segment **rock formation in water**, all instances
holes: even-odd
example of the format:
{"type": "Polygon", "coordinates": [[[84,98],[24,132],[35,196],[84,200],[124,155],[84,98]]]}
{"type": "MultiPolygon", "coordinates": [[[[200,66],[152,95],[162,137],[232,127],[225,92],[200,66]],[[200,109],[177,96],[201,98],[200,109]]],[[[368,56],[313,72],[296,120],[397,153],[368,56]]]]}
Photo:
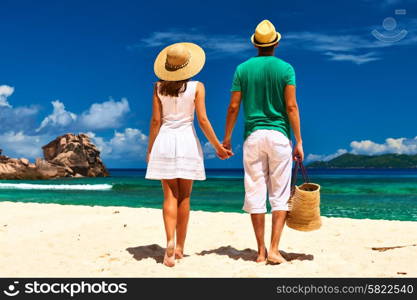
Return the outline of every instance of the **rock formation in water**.
{"type": "Polygon", "coordinates": [[[22,158],[18,159],[14,158],[10,158],[0,153],[0,179],[48,179],[66,177],[104,177],[109,175],[107,170],[100,157],[100,152],[94,144],[92,143],[87,135],[83,134],[76,135],[72,134],[66,134],[59,137],[42,147],[44,156],[44,159],[37,158],[35,163],[30,163],[28,159],[22,158]]]}

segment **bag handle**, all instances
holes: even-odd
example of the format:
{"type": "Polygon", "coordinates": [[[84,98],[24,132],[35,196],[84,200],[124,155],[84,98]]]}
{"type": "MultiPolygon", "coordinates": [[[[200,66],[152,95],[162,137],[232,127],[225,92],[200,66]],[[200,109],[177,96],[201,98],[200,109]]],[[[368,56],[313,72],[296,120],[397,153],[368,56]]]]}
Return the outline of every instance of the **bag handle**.
{"type": "Polygon", "coordinates": [[[291,186],[295,186],[297,181],[298,171],[299,167],[301,169],[304,182],[305,183],[311,182],[310,181],[307,172],[307,171],[304,165],[300,159],[298,157],[295,163],[295,166],[293,170],[291,182],[291,186]]]}

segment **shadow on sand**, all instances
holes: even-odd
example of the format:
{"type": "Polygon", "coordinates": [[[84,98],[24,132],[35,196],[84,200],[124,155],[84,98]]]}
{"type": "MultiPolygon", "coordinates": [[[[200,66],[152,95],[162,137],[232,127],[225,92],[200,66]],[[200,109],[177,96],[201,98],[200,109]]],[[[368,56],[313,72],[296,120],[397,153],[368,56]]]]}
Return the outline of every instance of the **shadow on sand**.
{"type": "Polygon", "coordinates": [[[280,250],[281,255],[288,261],[298,260],[302,261],[307,260],[311,261],[315,258],[314,257],[312,254],[296,253],[290,253],[280,250]]]}
{"type": "Polygon", "coordinates": [[[133,258],[139,261],[145,259],[150,258],[154,259],[157,263],[163,263],[164,254],[166,249],[156,244],[152,244],[150,245],[134,247],[127,248],[126,251],[133,255],[133,258]]]}
{"type": "MultiPolygon", "coordinates": [[[[228,246],[223,246],[216,249],[210,250],[205,250],[195,254],[201,256],[212,254],[223,255],[227,256],[232,259],[236,260],[241,259],[247,261],[255,261],[257,256],[257,251],[248,248],[243,250],[238,250],[230,245],[228,246]]],[[[154,259],[158,263],[163,263],[165,248],[163,248],[157,244],[153,244],[149,245],[135,247],[131,247],[126,249],[133,257],[135,259],[139,261],[145,259],[150,258],[154,259]]],[[[313,260],[314,256],[310,254],[298,253],[289,253],[284,251],[280,251],[282,255],[285,259],[289,261],[298,260],[302,261],[307,260],[313,260]]]]}
{"type": "MultiPolygon", "coordinates": [[[[210,250],[205,250],[201,252],[195,254],[202,256],[212,254],[225,255],[232,259],[236,260],[241,259],[247,261],[255,261],[257,256],[257,251],[248,248],[243,250],[238,250],[230,245],[228,246],[223,246],[216,249],[210,250]]],[[[284,251],[279,251],[285,259],[289,261],[298,260],[302,261],[307,260],[313,260],[314,256],[310,254],[298,253],[288,253],[284,251]]]]}

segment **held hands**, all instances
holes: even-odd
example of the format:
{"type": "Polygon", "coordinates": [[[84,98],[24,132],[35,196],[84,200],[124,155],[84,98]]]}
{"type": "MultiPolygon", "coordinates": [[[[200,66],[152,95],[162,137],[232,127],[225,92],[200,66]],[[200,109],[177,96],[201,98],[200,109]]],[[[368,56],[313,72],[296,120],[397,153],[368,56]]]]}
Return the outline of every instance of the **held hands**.
{"type": "Polygon", "coordinates": [[[228,149],[221,144],[217,144],[219,145],[215,148],[216,150],[216,155],[217,155],[219,159],[224,160],[229,158],[235,154],[230,150],[232,149],[228,149]]]}
{"type": "Polygon", "coordinates": [[[231,141],[228,139],[224,139],[222,144],[224,148],[229,149],[227,150],[232,150],[232,148],[231,141]]]}
{"type": "Polygon", "coordinates": [[[302,142],[300,142],[296,144],[293,150],[293,159],[294,161],[298,161],[302,162],[304,159],[304,154],[302,142]]]}

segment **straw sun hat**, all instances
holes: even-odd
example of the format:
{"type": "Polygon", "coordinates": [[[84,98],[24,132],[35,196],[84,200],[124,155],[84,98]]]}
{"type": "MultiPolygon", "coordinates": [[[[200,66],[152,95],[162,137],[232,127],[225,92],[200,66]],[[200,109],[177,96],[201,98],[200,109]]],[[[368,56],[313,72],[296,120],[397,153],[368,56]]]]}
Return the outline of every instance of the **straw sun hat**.
{"type": "Polygon", "coordinates": [[[281,33],[277,32],[273,24],[268,20],[264,20],[258,24],[255,30],[255,33],[252,35],[251,40],[254,45],[258,47],[268,47],[277,44],[281,38],[281,33]]]}
{"type": "Polygon", "coordinates": [[[205,54],[203,49],[199,46],[193,43],[177,43],[166,47],[159,53],[154,63],[154,72],[158,78],[167,81],[178,81],[188,79],[199,73],[203,67],[205,62],[205,54]]]}

